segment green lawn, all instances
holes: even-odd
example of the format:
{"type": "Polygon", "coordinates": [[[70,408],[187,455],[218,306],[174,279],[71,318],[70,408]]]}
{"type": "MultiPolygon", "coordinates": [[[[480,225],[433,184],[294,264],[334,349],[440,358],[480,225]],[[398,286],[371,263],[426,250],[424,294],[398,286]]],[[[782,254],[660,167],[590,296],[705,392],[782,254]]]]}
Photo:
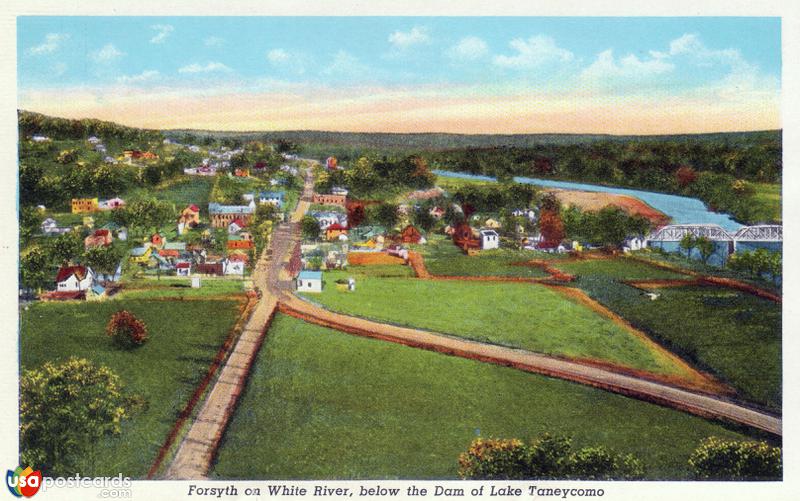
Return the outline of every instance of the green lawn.
{"type": "Polygon", "coordinates": [[[746,293],[719,287],[681,287],[656,289],[660,297],[654,301],[647,300],[640,290],[609,280],[582,277],[576,284],[593,297],[662,342],[684,358],[706,368],[737,389],[744,398],[773,409],[781,409],[781,352],[781,305],[746,293]]]}
{"type": "Polygon", "coordinates": [[[191,204],[196,204],[205,215],[209,199],[209,195],[214,182],[214,177],[196,176],[181,176],[163,183],[155,189],[149,188],[139,188],[128,193],[128,197],[147,196],[154,196],[159,199],[173,203],[181,210],[191,204]]]}
{"type": "Polygon", "coordinates": [[[338,312],[450,334],[462,337],[556,355],[597,359],[663,374],[682,374],[681,370],[666,358],[620,327],[589,309],[543,286],[535,284],[450,281],[433,281],[397,278],[381,278],[355,274],[352,269],[347,271],[331,271],[324,274],[326,285],[322,294],[307,294],[308,298],[338,312]],[[334,280],[350,276],[356,277],[356,292],[337,291],[334,280]]]}
{"type": "Polygon", "coordinates": [[[413,247],[423,254],[428,271],[435,275],[462,276],[506,276],[529,277],[543,277],[548,275],[538,267],[516,266],[511,264],[534,259],[545,259],[553,257],[545,253],[530,251],[519,251],[503,248],[494,250],[482,251],[477,256],[468,256],[455,246],[450,239],[437,235],[431,235],[427,244],[413,247]]]}
{"type": "Polygon", "coordinates": [[[154,278],[143,278],[135,279],[125,282],[123,289],[114,297],[127,299],[164,298],[169,297],[180,298],[228,295],[244,295],[243,280],[239,279],[231,279],[201,278],[201,287],[197,289],[191,289],[191,279],[187,277],[161,277],[160,279],[154,278]]]}
{"type": "Polygon", "coordinates": [[[658,268],[635,260],[621,257],[613,259],[590,259],[578,261],[555,262],[553,266],[568,273],[578,276],[589,276],[620,280],[670,279],[690,279],[691,277],[675,272],[658,268]]]}
{"type": "Polygon", "coordinates": [[[683,479],[689,477],[688,457],[701,440],[710,435],[739,439],[747,438],[709,421],[688,414],[568,382],[483,363],[344,334],[279,315],[274,320],[218,454],[210,478],[293,479],[417,478],[422,479],[456,478],[458,456],[475,436],[531,438],[543,432],[571,434],[577,446],[602,444],[624,453],[632,453],[643,459],[648,479],[683,479]]]}
{"type": "Polygon", "coordinates": [[[782,206],[781,197],[781,184],[757,183],[752,183],[757,192],[751,197],[755,213],[754,220],[766,222],[773,222],[780,223],[782,219],[781,210],[782,206]]]}
{"type": "Polygon", "coordinates": [[[124,423],[121,435],[101,441],[95,446],[96,462],[82,465],[80,473],[86,475],[111,476],[119,474],[139,478],[145,475],[182,407],[204,374],[238,316],[237,301],[189,301],[183,302],[126,300],[97,303],[38,303],[21,312],[20,357],[22,369],[36,368],[46,361],[62,361],[72,356],[86,358],[98,365],[106,365],[119,375],[129,393],[142,396],[147,402],[146,408],[124,423]],[[104,335],[104,328],[113,312],[125,308],[144,321],[150,334],[150,340],[143,346],[133,351],[120,350],[104,335]]]}

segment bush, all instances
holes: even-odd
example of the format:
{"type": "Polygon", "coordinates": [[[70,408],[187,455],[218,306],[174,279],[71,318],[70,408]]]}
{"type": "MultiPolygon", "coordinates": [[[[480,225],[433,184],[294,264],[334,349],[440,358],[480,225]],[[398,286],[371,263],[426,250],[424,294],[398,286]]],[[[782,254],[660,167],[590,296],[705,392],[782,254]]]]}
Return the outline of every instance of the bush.
{"type": "Polygon", "coordinates": [[[782,478],[782,469],[781,448],[771,446],[765,442],[724,440],[717,437],[709,437],[694,451],[688,462],[696,478],[703,480],[777,480],[782,478]]]}
{"type": "Polygon", "coordinates": [[[557,435],[543,434],[528,445],[517,439],[475,439],[467,451],[459,456],[459,475],[465,479],[499,480],[512,479],[579,479],[592,480],[635,479],[642,478],[644,471],[641,462],[632,455],[620,455],[601,446],[585,447],[573,453],[571,438],[557,435]]]}
{"type": "Polygon", "coordinates": [[[114,340],[119,345],[128,349],[143,345],[148,339],[147,329],[144,323],[136,318],[133,314],[125,310],[120,310],[113,314],[106,328],[106,334],[114,340]]]}
{"type": "Polygon", "coordinates": [[[519,439],[484,439],[478,438],[472,442],[468,450],[459,456],[459,475],[465,479],[481,479],[494,480],[515,479],[525,479],[530,463],[530,451],[519,439]]]}

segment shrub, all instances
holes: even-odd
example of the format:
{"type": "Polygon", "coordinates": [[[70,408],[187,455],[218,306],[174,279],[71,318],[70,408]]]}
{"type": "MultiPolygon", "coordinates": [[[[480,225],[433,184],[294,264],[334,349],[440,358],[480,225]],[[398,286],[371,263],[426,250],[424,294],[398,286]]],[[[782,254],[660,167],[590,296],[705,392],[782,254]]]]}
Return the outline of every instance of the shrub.
{"type": "Polygon", "coordinates": [[[106,334],[113,339],[116,343],[125,348],[132,348],[143,345],[148,339],[148,335],[146,327],[144,323],[138,319],[131,313],[125,310],[120,310],[113,314],[106,328],[106,334]]]}
{"type": "Polygon", "coordinates": [[[468,450],[459,456],[459,475],[466,479],[491,479],[495,480],[510,479],[525,479],[530,461],[529,449],[518,439],[486,439],[478,438],[472,442],[468,450]]]}
{"type": "Polygon", "coordinates": [[[543,434],[528,445],[517,439],[475,439],[467,451],[459,456],[459,475],[465,479],[499,480],[506,479],[580,479],[591,480],[636,479],[643,477],[644,471],[642,463],[632,455],[620,455],[601,446],[585,447],[573,453],[571,438],[558,435],[543,434]]]}
{"type": "Polygon", "coordinates": [[[782,478],[782,469],[781,448],[771,446],[765,442],[725,440],[717,437],[709,437],[703,441],[690,457],[688,462],[696,478],[704,480],[775,480],[782,478]]]}

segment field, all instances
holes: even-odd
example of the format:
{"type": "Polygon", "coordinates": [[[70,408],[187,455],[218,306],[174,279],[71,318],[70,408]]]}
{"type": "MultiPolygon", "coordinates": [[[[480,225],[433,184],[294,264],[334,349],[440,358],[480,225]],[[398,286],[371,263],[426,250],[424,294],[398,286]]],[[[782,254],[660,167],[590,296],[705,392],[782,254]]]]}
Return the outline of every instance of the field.
{"type": "Polygon", "coordinates": [[[755,213],[754,220],[780,223],[782,221],[781,186],[780,184],[758,183],[752,183],[756,190],[755,195],[751,198],[755,213]]]}
{"type": "Polygon", "coordinates": [[[575,205],[583,211],[598,211],[606,206],[611,205],[621,208],[629,214],[634,215],[640,215],[648,219],[653,225],[658,226],[669,224],[670,218],[663,213],[655,209],[636,197],[609,193],[573,190],[554,189],[546,191],[553,192],[556,196],[561,204],[565,206],[575,205]]]}
{"type": "Polygon", "coordinates": [[[541,285],[521,283],[500,283],[420,280],[414,279],[369,277],[351,269],[346,272],[338,271],[324,273],[326,284],[322,294],[306,294],[310,300],[320,303],[334,311],[397,324],[421,328],[462,337],[554,355],[595,359],[662,374],[680,374],[681,370],[662,355],[616,324],[583,306],[541,285]],[[356,291],[344,292],[336,290],[334,280],[353,276],[356,280],[356,291]]]}
{"type": "Polygon", "coordinates": [[[96,364],[110,367],[121,379],[127,391],[145,398],[147,406],[124,423],[121,435],[103,440],[94,446],[95,462],[86,460],[79,472],[84,475],[111,476],[119,474],[139,478],[145,475],[176,418],[179,410],[203,375],[239,315],[238,302],[229,300],[206,301],[202,300],[179,302],[135,300],[111,300],[100,303],[37,303],[20,312],[20,361],[22,370],[36,368],[46,361],[62,361],[72,356],[86,358],[96,364]],[[117,348],[104,334],[105,326],[113,311],[128,309],[148,326],[150,340],[143,346],[131,352],[117,348]]]}
{"type": "Polygon", "coordinates": [[[595,278],[600,278],[620,280],[667,279],[690,279],[687,275],[668,270],[661,269],[635,260],[622,257],[614,259],[594,259],[554,262],[553,266],[568,273],[578,276],[589,276],[595,278]]]}
{"type": "Polygon", "coordinates": [[[292,479],[418,478],[423,479],[456,478],[458,456],[476,436],[530,439],[543,432],[573,435],[576,445],[603,444],[622,453],[634,453],[644,461],[648,479],[681,479],[689,476],[687,460],[693,449],[707,436],[746,438],[714,423],[683,413],[588,387],[505,368],[339,333],[279,315],[274,321],[223,442],[209,478],[292,479]]]}
{"type": "Polygon", "coordinates": [[[151,196],[155,195],[158,199],[175,204],[179,211],[191,204],[196,204],[203,214],[206,215],[210,191],[214,183],[214,177],[192,176],[180,176],[176,178],[163,183],[154,189],[149,189],[141,188],[133,190],[127,194],[128,197],[147,196],[151,196]]]}
{"type": "Polygon", "coordinates": [[[551,255],[533,251],[517,251],[509,249],[501,249],[482,251],[476,256],[468,256],[455,246],[450,239],[433,234],[429,239],[427,244],[414,247],[424,256],[426,267],[431,274],[438,275],[461,276],[492,276],[543,277],[548,275],[538,267],[518,266],[512,264],[535,259],[542,259],[551,255]]]}
{"type": "Polygon", "coordinates": [[[191,288],[191,279],[182,277],[163,277],[159,278],[147,278],[133,279],[126,281],[123,288],[115,297],[120,298],[130,299],[163,298],[173,298],[177,299],[216,296],[244,295],[243,280],[239,279],[201,278],[201,288],[195,289],[191,288]]]}

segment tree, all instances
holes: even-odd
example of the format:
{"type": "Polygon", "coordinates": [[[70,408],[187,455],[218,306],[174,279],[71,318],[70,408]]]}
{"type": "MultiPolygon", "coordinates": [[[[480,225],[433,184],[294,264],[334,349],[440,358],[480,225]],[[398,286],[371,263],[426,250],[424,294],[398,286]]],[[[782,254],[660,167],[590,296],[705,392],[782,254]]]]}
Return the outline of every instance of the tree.
{"type": "Polygon", "coordinates": [[[414,208],[413,215],[413,224],[418,227],[426,231],[430,231],[436,223],[436,219],[431,215],[429,209],[423,205],[418,207],[414,208]]]}
{"type": "Polygon", "coordinates": [[[169,224],[177,219],[177,212],[174,206],[167,202],[158,200],[154,198],[142,198],[144,199],[135,200],[127,204],[124,208],[116,209],[122,212],[114,218],[126,221],[130,230],[133,232],[140,233],[146,231],[157,231],[162,226],[169,224]]]}
{"type": "Polygon", "coordinates": [[[530,462],[529,453],[526,446],[519,439],[484,439],[478,438],[473,441],[467,451],[459,456],[459,475],[464,479],[503,480],[512,479],[517,480],[524,479],[527,467],[530,462]]]}
{"type": "Polygon", "coordinates": [[[129,349],[143,345],[148,339],[148,335],[146,325],[132,314],[126,310],[120,310],[113,314],[106,327],[106,335],[112,338],[116,344],[124,348],[129,349]]]}
{"type": "Polygon", "coordinates": [[[86,250],[84,254],[84,263],[96,271],[107,274],[113,274],[122,260],[124,256],[125,249],[120,246],[114,245],[109,246],[97,246],[86,250]]]}
{"type": "Polygon", "coordinates": [[[697,172],[693,168],[689,166],[684,165],[677,169],[675,173],[675,177],[678,184],[681,188],[688,186],[696,181],[698,176],[697,172]]]}
{"type": "Polygon", "coordinates": [[[629,217],[627,213],[618,207],[612,206],[606,206],[599,211],[597,215],[597,223],[595,227],[597,233],[595,237],[596,243],[599,243],[609,248],[615,248],[619,246],[628,235],[629,231],[628,227],[629,217]]]}
{"type": "Polygon", "coordinates": [[[708,260],[714,253],[716,249],[716,243],[706,237],[702,236],[695,239],[695,245],[700,253],[701,259],[704,264],[707,264],[708,260]]]}
{"type": "Polygon", "coordinates": [[[20,444],[22,463],[34,465],[42,469],[43,473],[50,476],[68,476],[79,472],[79,461],[88,455],[91,459],[94,444],[104,436],[119,434],[122,420],[130,416],[136,405],[136,400],[124,395],[119,377],[106,367],[96,367],[87,360],[73,357],[58,365],[48,361],[41,368],[25,371],[20,380],[20,444]]]}
{"type": "Polygon", "coordinates": [[[555,248],[559,246],[563,240],[565,236],[564,226],[559,213],[548,210],[544,210],[540,213],[539,224],[540,232],[543,240],[541,246],[544,248],[555,248]]]}
{"type": "Polygon", "coordinates": [[[686,252],[687,258],[691,257],[691,251],[695,248],[697,243],[696,238],[693,234],[687,232],[682,238],[679,243],[679,247],[686,252]]]}
{"type": "Polygon", "coordinates": [[[47,254],[39,246],[35,246],[28,249],[20,255],[19,271],[20,277],[20,283],[22,287],[38,290],[44,287],[53,277],[48,275],[50,264],[47,254]]]}
{"type": "Polygon", "coordinates": [[[48,252],[56,264],[60,265],[73,260],[82,255],[83,249],[83,242],[80,233],[76,231],[71,231],[58,236],[50,241],[48,252]]]}
{"type": "Polygon", "coordinates": [[[301,222],[301,230],[303,238],[309,240],[315,240],[319,238],[320,226],[317,220],[312,216],[304,216],[301,222]]]}
{"type": "Polygon", "coordinates": [[[703,480],[779,480],[782,476],[782,469],[781,448],[772,446],[762,441],[744,441],[728,440],[715,437],[707,437],[692,454],[688,462],[696,478],[703,480]]]}
{"type": "Polygon", "coordinates": [[[389,229],[394,227],[397,223],[399,219],[398,206],[390,203],[383,203],[367,207],[367,218],[370,222],[379,224],[389,229]]]}

